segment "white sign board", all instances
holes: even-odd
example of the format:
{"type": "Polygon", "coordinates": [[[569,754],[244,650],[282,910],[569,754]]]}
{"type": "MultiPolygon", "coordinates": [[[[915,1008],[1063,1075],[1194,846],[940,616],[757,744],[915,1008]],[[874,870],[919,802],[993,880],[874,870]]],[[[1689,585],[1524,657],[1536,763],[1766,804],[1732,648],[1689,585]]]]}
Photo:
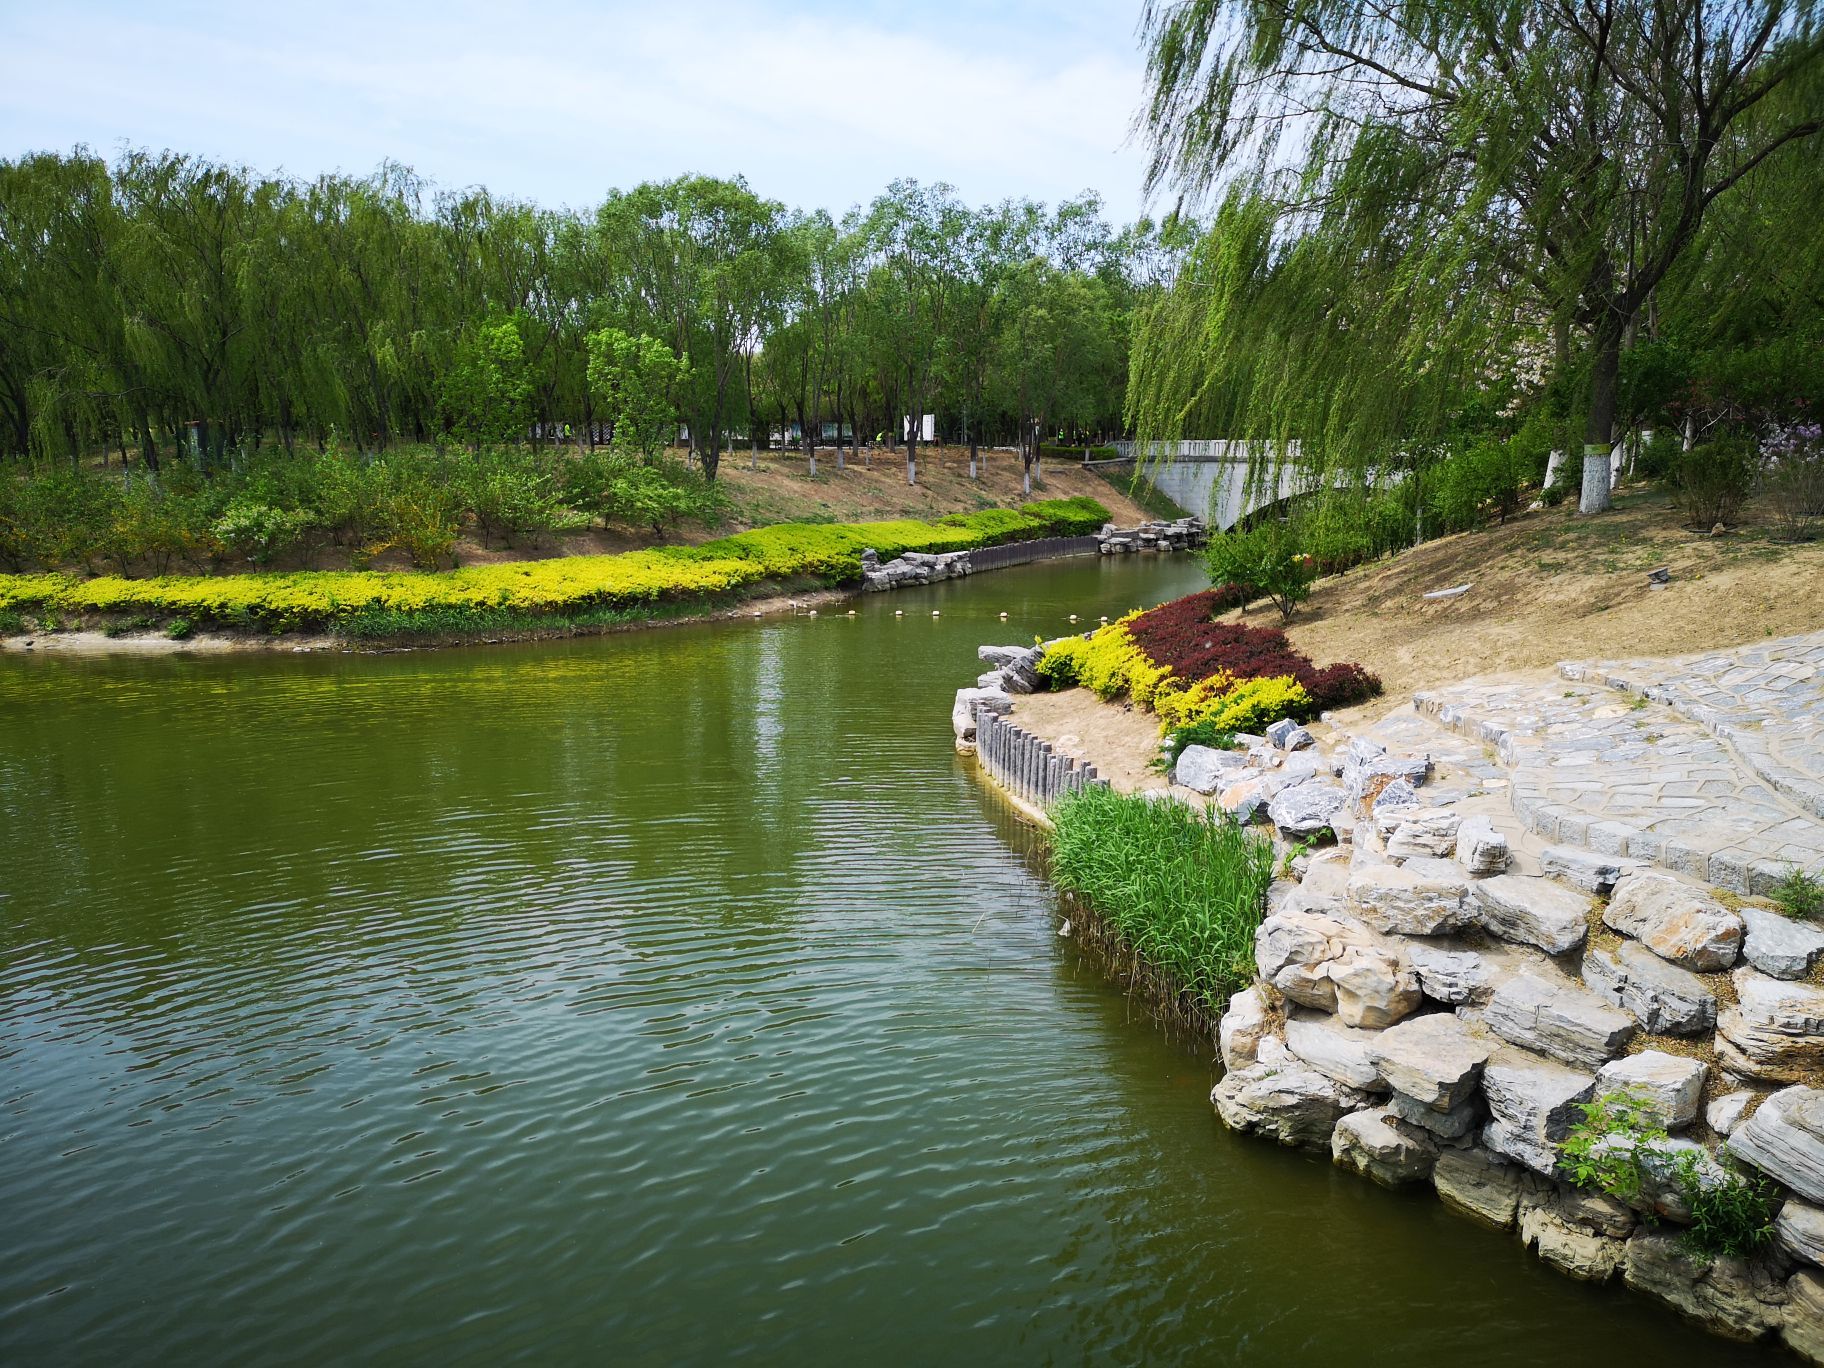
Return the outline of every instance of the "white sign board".
{"type": "MultiPolygon", "coordinates": [[[[926,443],[931,443],[935,441],[935,414],[923,414],[920,426],[919,440],[926,443]]],[[[910,441],[912,424],[910,415],[908,415],[902,418],[902,439],[910,441]]]]}

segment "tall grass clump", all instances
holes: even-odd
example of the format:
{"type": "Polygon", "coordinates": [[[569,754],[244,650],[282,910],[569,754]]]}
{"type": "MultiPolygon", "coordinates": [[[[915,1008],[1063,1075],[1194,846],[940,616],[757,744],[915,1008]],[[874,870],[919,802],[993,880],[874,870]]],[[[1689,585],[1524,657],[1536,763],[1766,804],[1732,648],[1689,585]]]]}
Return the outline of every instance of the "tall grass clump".
{"type": "Polygon", "coordinates": [[[1054,808],[1053,877],[1059,886],[1079,896],[1107,921],[1135,954],[1166,976],[1198,1006],[1220,1016],[1228,996],[1252,974],[1254,938],[1274,870],[1272,846],[1219,811],[1198,812],[1177,801],[1156,802],[1103,789],[1087,789],[1064,797],[1054,808]]]}

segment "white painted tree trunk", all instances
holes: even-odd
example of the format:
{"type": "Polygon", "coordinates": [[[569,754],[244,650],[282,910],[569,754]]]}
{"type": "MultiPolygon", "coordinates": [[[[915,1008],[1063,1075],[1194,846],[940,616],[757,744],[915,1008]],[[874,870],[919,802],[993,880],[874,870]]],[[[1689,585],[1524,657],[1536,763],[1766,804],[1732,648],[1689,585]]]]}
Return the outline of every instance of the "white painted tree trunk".
{"type": "Polygon", "coordinates": [[[1611,506],[1612,449],[1608,444],[1591,443],[1584,446],[1583,476],[1579,512],[1583,515],[1591,515],[1607,511],[1611,506]]]}

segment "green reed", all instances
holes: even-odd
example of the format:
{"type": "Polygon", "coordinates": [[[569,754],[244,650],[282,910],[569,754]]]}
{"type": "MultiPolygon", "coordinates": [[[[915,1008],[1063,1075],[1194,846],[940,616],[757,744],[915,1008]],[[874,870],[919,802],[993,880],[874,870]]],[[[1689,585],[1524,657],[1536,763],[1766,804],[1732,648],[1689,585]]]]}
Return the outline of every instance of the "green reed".
{"type": "Polygon", "coordinates": [[[1266,891],[1274,876],[1272,843],[1245,830],[1222,811],[1198,812],[1177,801],[1155,801],[1096,788],[1067,795],[1054,808],[1053,878],[1059,886],[1078,895],[1114,929],[1135,954],[1169,976],[1193,1000],[1219,1013],[1229,995],[1252,974],[1254,933],[1261,921],[1266,891]]]}

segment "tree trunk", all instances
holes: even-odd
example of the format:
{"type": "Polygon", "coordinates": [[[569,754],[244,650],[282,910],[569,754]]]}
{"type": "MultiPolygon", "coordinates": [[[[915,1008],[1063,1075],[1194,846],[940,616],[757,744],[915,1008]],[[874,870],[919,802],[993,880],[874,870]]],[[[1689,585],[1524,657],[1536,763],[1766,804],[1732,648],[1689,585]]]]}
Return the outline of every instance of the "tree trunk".
{"type": "MultiPolygon", "coordinates": [[[[919,434],[918,415],[915,411],[906,422],[906,460],[907,480],[908,486],[917,486],[917,461],[919,434]]],[[[914,410],[919,406],[915,402],[914,410]]]]}
{"type": "Polygon", "coordinates": [[[1590,406],[1586,420],[1580,515],[1593,515],[1611,508],[1611,455],[1623,322],[1614,312],[1606,312],[1599,320],[1593,342],[1590,406]]]}

